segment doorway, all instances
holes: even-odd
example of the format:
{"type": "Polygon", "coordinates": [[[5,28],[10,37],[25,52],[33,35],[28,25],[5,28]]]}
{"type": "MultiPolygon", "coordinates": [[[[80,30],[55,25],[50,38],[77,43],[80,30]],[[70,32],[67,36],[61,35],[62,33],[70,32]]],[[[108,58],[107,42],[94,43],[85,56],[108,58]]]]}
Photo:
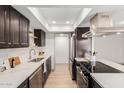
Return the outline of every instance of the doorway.
{"type": "Polygon", "coordinates": [[[65,64],[69,62],[69,35],[67,34],[55,34],[55,64],[65,64]]]}

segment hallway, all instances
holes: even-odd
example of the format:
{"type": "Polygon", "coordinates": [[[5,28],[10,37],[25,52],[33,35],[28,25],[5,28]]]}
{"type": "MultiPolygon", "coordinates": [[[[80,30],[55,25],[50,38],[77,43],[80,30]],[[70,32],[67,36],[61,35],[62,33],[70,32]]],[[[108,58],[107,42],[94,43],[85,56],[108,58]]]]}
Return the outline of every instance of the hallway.
{"type": "Polygon", "coordinates": [[[44,87],[47,88],[76,88],[77,87],[76,82],[71,80],[70,72],[69,72],[68,68],[68,64],[57,64],[56,67],[55,71],[53,73],[52,71],[44,87]]]}

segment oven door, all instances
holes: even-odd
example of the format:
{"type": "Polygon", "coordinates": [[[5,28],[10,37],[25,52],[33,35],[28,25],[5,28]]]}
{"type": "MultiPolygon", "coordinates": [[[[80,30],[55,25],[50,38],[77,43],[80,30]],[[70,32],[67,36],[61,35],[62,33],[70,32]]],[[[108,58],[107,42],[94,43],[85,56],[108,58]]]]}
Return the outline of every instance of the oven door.
{"type": "Polygon", "coordinates": [[[83,74],[81,69],[79,69],[81,68],[77,66],[77,87],[80,88],[88,88],[88,78],[83,74]]]}

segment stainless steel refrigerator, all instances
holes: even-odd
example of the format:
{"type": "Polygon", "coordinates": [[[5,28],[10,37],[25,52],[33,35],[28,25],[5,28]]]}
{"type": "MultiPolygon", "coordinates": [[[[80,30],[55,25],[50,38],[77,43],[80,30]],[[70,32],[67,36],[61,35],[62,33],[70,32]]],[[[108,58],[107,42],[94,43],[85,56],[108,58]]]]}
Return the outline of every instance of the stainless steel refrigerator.
{"type": "Polygon", "coordinates": [[[76,57],[80,58],[81,56],[81,58],[86,57],[86,55],[90,50],[90,39],[84,38],[82,38],[82,34],[83,34],[88,31],[89,31],[89,27],[80,27],[76,28],[76,29],[74,33],[71,33],[70,38],[70,45],[69,43],[70,47],[69,49],[70,49],[69,55],[70,53],[69,59],[70,57],[69,64],[69,69],[71,74],[72,80],[76,80],[76,71],[77,73],[76,68],[76,63],[75,58],[78,58],[76,57]]]}
{"type": "Polygon", "coordinates": [[[75,33],[71,33],[70,38],[70,43],[69,41],[70,45],[69,43],[70,47],[69,50],[70,48],[69,57],[69,70],[71,74],[72,80],[75,80],[76,79],[75,74],[76,76],[75,69],[76,69],[75,64],[75,60],[76,52],[75,54],[76,49],[75,51],[75,44],[76,46],[75,41],[76,41],[75,37],[75,33]]]}

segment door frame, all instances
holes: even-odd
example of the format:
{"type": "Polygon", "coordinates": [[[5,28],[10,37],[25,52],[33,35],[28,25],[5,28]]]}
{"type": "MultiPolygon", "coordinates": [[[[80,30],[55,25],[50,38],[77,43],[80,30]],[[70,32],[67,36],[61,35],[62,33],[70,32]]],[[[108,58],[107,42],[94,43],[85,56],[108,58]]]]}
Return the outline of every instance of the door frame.
{"type": "MultiPolygon", "coordinates": [[[[58,35],[63,34],[64,36],[67,35],[68,39],[68,49],[69,47],[69,33],[55,33],[54,36],[54,71],[56,67],[56,59],[55,55],[56,57],[55,45],[55,41],[56,35],[58,35]]],[[[69,52],[69,48],[68,51],[68,62],[69,60],[69,54],[70,56],[69,52]]],[[[67,62],[67,64],[68,64],[68,63],[67,62]]]]}

